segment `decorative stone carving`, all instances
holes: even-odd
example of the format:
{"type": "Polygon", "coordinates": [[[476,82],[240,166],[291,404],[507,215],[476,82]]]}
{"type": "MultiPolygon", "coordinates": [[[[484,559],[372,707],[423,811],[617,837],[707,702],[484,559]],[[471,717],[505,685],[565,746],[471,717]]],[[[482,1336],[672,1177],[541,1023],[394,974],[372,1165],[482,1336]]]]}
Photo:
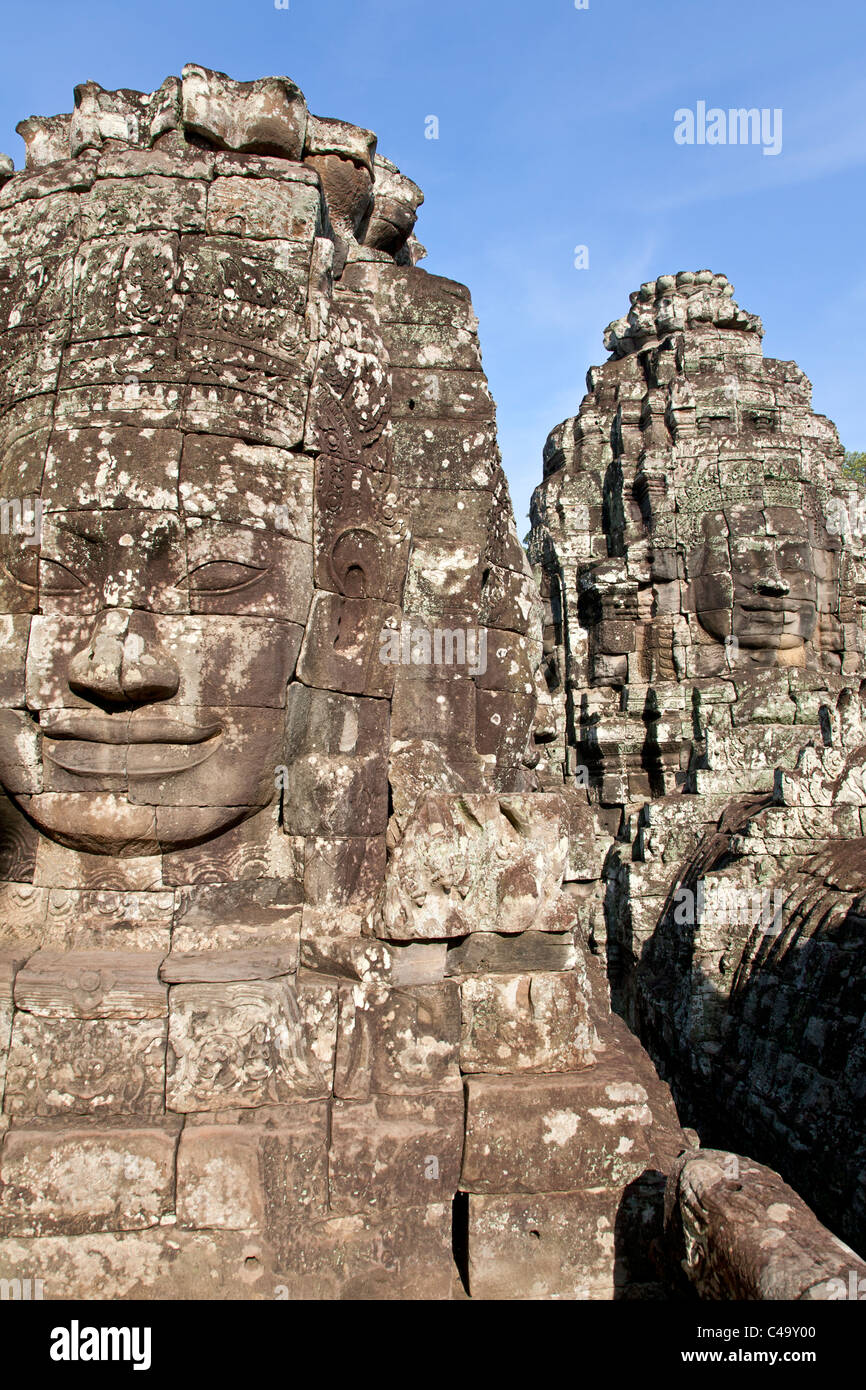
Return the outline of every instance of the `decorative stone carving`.
{"type": "MultiPolygon", "coordinates": [[[[370,1278],[387,1292],[448,1296],[454,1275],[449,1220],[462,1155],[461,1020],[473,1028],[458,978],[445,978],[446,938],[432,943],[436,961],[379,939],[388,859],[425,793],[522,791],[529,783],[534,604],[528,566],[515,541],[468,291],[412,268],[423,251],[412,235],[422,192],[377,150],[373,133],[309,113],[299,87],[283,76],[242,83],[192,64],[153,94],[79,86],[72,114],[23,122],[27,171],[0,166],[0,482],[30,506],[1,542],[3,650],[0,716],[4,895],[0,1075],[5,1077],[0,1194],[9,1239],[63,1238],[67,1285],[91,1294],[74,1241],[87,1231],[125,1289],[153,1277],[150,1245],[122,1243],[140,1225],[165,1221],[192,1253],[200,1230],[264,1241],[298,1295],[346,1296],[370,1278]],[[402,653],[403,633],[442,617],[426,667],[402,653]],[[64,1158],[53,1178],[44,1169],[50,1148],[64,1158]],[[186,1118],[176,1155],[176,1114],[186,1118]]],[[[557,857],[503,897],[508,931],[522,931],[542,902],[551,927],[571,924],[556,896],[566,843],[557,825],[540,836],[557,857]]],[[[535,984],[551,1046],[568,1065],[581,1049],[557,1010],[579,993],[572,940],[535,984]]],[[[253,1292],[242,1267],[229,1286],[253,1292]]]]}

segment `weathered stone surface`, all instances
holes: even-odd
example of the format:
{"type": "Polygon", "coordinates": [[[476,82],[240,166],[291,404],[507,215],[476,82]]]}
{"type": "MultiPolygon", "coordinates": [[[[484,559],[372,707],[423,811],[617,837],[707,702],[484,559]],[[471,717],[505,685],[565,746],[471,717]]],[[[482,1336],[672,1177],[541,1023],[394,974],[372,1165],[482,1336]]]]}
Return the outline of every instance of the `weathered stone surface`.
{"type": "Polygon", "coordinates": [[[337,1003],[335,990],[311,988],[296,990],[288,978],[245,983],[176,985],[171,990],[170,1007],[167,1102],[172,1111],[215,1110],[227,1106],[253,1106],[327,1094],[332,1067],[337,1003]]]}
{"type": "Polygon", "coordinates": [[[21,951],[23,942],[29,942],[31,951],[40,943],[44,933],[49,901],[48,889],[35,885],[29,879],[22,882],[12,881],[3,884],[0,890],[0,906],[2,910],[3,931],[4,973],[10,988],[15,966],[15,958],[21,951]],[[13,960],[10,966],[8,951],[12,951],[13,960]]]}
{"type": "Polygon", "coordinates": [[[15,976],[21,965],[26,961],[28,952],[19,948],[19,952],[7,949],[0,951],[0,1098],[5,1090],[7,1060],[11,1036],[14,1008],[13,995],[15,976]]]}
{"type": "Polygon", "coordinates": [[[366,1102],[336,1100],[333,1108],[329,1165],[330,1208],[335,1213],[378,1211],[425,1205],[431,1202],[449,1201],[458,1185],[463,1138],[463,1100],[459,1091],[408,1096],[378,1096],[366,1102]]]}
{"type": "Polygon", "coordinates": [[[302,907],[292,900],[295,895],[291,883],[262,876],[254,885],[200,884],[180,890],[174,922],[172,952],[161,970],[161,977],[168,980],[178,957],[190,959],[200,954],[213,958],[223,951],[228,959],[239,952],[284,962],[286,975],[297,969],[302,907]]]}
{"type": "Polygon", "coordinates": [[[464,761],[471,757],[477,746],[475,722],[477,687],[468,674],[461,671],[441,679],[437,675],[424,682],[403,677],[396,685],[392,707],[392,735],[396,741],[406,741],[416,737],[423,737],[443,746],[447,760],[464,761]]]}
{"type": "Polygon", "coordinates": [[[460,975],[514,974],[532,971],[565,971],[574,968],[578,959],[573,937],[570,933],[548,934],[529,930],[516,936],[485,932],[474,933],[463,941],[448,943],[445,961],[445,974],[460,975]]]}
{"type": "Polygon", "coordinates": [[[155,953],[118,951],[68,952],[41,950],[31,956],[15,978],[15,1002],[17,1007],[34,1015],[59,1018],[164,1018],[167,1013],[167,990],[158,977],[161,955],[155,953]]]}
{"type": "Polygon", "coordinates": [[[333,1217],[325,1221],[287,1226],[274,1234],[278,1286],[288,1299],[324,1298],[371,1300],[448,1299],[452,1294],[455,1279],[451,1249],[451,1202],[430,1204],[378,1214],[359,1213],[333,1217]]]}
{"type": "Polygon", "coordinates": [[[286,158],[296,160],[301,156],[307,124],[307,112],[303,94],[288,78],[271,78],[245,83],[234,82],[224,74],[188,63],[183,70],[181,118],[186,129],[207,139],[223,148],[255,153],[279,151],[286,158]]]}
{"type": "Polygon", "coordinates": [[[303,455],[270,447],[250,445],[234,439],[193,435],[185,437],[182,461],[179,470],[179,488],[182,507],[186,514],[238,525],[252,525],[264,530],[270,526],[295,539],[312,544],[312,504],[313,468],[310,460],[303,455]]]}
{"type": "Polygon", "coordinates": [[[171,952],[160,965],[160,979],[168,985],[183,984],[210,984],[275,979],[295,972],[298,965],[298,942],[284,948],[263,946],[258,949],[207,950],[192,952],[171,952]]]}
{"type": "Polygon", "coordinates": [[[6,1080],[5,1111],[14,1116],[51,1116],[104,1115],[152,1116],[164,1113],[166,1023],[164,1019],[76,1018],[40,1017],[18,1010],[14,1017],[6,1080]]]}
{"type": "Polygon", "coordinates": [[[4,1235],[80,1234],[101,1230],[133,1230],[155,1225],[174,1207],[174,1156],[178,1135],[169,1118],[165,1126],[134,1129],[15,1129],[6,1136],[0,1157],[0,1193],[3,1199],[0,1226],[4,1235]]]}
{"type": "Polygon", "coordinates": [[[472,1297],[488,1299],[514,1299],[519,1288],[521,1298],[539,1300],[610,1300],[621,1297],[661,1297],[667,1292],[647,1254],[653,1241],[658,1241],[662,1233],[663,1186],[657,1174],[649,1174],[627,1187],[535,1196],[493,1196],[469,1195],[469,1284],[472,1297]]]}
{"type": "Polygon", "coordinates": [[[153,176],[139,177],[133,184],[123,179],[100,180],[81,200],[81,230],[84,238],[118,235],[134,231],[179,232],[204,232],[207,192],[202,182],[153,176]]]}
{"type": "Polygon", "coordinates": [[[305,909],[304,935],[301,945],[301,963],[305,979],[307,971],[311,980],[319,976],[368,984],[391,982],[393,977],[391,948],[384,943],[361,936],[362,922],[351,909],[344,909],[335,916],[318,909],[305,909]]]}
{"type": "Polygon", "coordinates": [[[565,876],[566,881],[592,881],[601,877],[605,859],[609,850],[610,828],[604,822],[597,807],[583,806],[578,803],[568,805],[568,840],[569,844],[568,861],[565,876]]]}
{"type": "Polygon", "coordinates": [[[364,1099],[375,1094],[409,1094],[461,1089],[458,1063],[460,1040],[460,996],[455,982],[444,981],[438,984],[413,986],[391,990],[381,985],[352,985],[341,990],[334,1094],[341,1099],[364,1099]]]}
{"type": "Polygon", "coordinates": [[[838,1232],[862,1246],[866,1217],[860,1181],[861,1048],[854,1020],[863,1014],[855,962],[862,952],[864,887],[862,750],[866,736],[859,688],[864,656],[863,530],[834,426],[811,410],[811,386],[796,364],[762,358],[760,320],[738,309],[726,277],[704,271],[659,277],[632,295],[629,315],[608,328],[609,362],[590,371],[581,413],[552,432],[544,452],[544,479],[534,496],[529,547],[545,599],[543,664],[556,713],[541,752],[546,778],[571,784],[588,803],[573,818],[568,876],[591,903],[604,894],[604,919],[582,916],[589,940],[605,945],[613,999],[670,1079],[682,1116],[716,1139],[781,1169],[838,1232]]]}
{"type": "Polygon", "coordinates": [[[0,481],[6,501],[0,529],[0,1121],[4,1276],[37,1267],[52,1297],[442,1298],[470,1293],[482,1297],[612,1298],[676,1293],[680,1276],[659,1243],[661,1183],[688,1138],[645,1051],[609,1007],[609,995],[649,1040],[688,1105],[711,1096],[751,1134],[773,1134],[774,1158],[853,1228],[864,1216],[855,1115],[863,1056],[857,1031],[866,793],[858,680],[863,663],[866,556],[834,503],[840,447],[831,426],[812,414],[802,373],[759,356],[759,321],[737,309],[724,276],[665,276],[638,292],[579,413],[549,440],[528,561],[517,537],[468,290],[417,269],[420,190],[377,150],[373,132],[309,113],[301,91],[284,76],[242,83],[192,64],[151,94],[81,84],[71,114],[23,122],[28,169],[0,166],[0,481]],[[786,884],[784,932],[767,940],[753,914],[728,919],[704,887],[764,890],[786,884]],[[675,917],[677,888],[703,893],[691,923],[675,917]]]}
{"type": "Polygon", "coordinates": [[[586,1187],[626,1185],[652,1164],[652,1114],[646,1089],[625,1075],[615,1061],[605,1061],[577,1072],[546,1076],[474,1076],[467,1079],[467,1127],[461,1187],[471,1192],[574,1192],[586,1187]]]}
{"type": "MultiPolygon", "coordinates": [[[[864,922],[860,902],[864,855],[862,837],[839,840],[832,807],[803,809],[821,819],[800,821],[800,807],[777,808],[737,802],[716,831],[708,832],[685,862],[683,880],[695,903],[695,924],[677,926],[672,910],[659,911],[645,963],[637,977],[640,1014],[647,1038],[670,1058],[684,1052],[676,1074],[678,1094],[689,1093],[696,1118],[724,1107],[732,1141],[783,1167],[840,1233],[858,1241],[865,1215],[859,1180],[863,1154],[857,1124],[861,1050],[857,1033],[863,981],[856,965],[863,944],[864,922]],[[674,943],[686,929],[691,933],[693,966],[660,983],[659,964],[678,950],[674,943]],[[777,836],[763,820],[775,814],[788,819],[787,835],[777,836]],[[738,846],[734,862],[722,860],[730,843],[738,846]]],[[[824,783],[812,756],[806,756],[802,774],[791,774],[791,789],[811,784],[820,800],[824,783]]],[[[834,767],[839,755],[830,747],[826,755],[834,767]]]]}
{"type": "Polygon", "coordinates": [[[313,687],[381,698],[390,696],[393,688],[394,667],[380,660],[383,631],[394,630],[399,626],[399,609],[394,605],[347,596],[318,592],[315,596],[303,649],[299,660],[298,675],[301,681],[313,687]]]}
{"type": "Polygon", "coordinates": [[[181,1138],[177,1163],[177,1220],[184,1228],[199,1229],[264,1231],[276,1210],[282,1220],[301,1220],[323,1215],[327,1206],[327,1106],[319,1101],[281,1107],[262,1123],[256,1111],[248,1124],[208,1123],[213,1117],[203,1114],[198,1125],[186,1128],[181,1138]]]}
{"type": "Polygon", "coordinates": [[[824,1228],[799,1196],[773,1171],[739,1155],[710,1150],[696,1150],[684,1155],[667,1181],[666,1210],[669,1237],[680,1254],[687,1275],[702,1299],[841,1300],[861,1297],[866,1265],[850,1248],[824,1228]]]}
{"type": "Polygon", "coordinates": [[[285,818],[293,833],[317,839],[328,835],[338,838],[347,838],[355,832],[366,839],[384,834],[387,825],[388,803],[387,766],[384,757],[315,753],[296,758],[291,765],[291,784],[283,804],[290,806],[285,818]]]}
{"type": "Polygon", "coordinates": [[[272,1251],[260,1238],[233,1232],[184,1232],[172,1227],[130,1232],[116,1232],[5,1239],[3,1244],[4,1264],[11,1277],[32,1278],[37,1269],[43,1281],[45,1299],[66,1300],[85,1288],[97,1299],[199,1299],[206,1288],[208,1299],[271,1299],[278,1296],[272,1251]]]}
{"type": "Polygon", "coordinates": [[[575,970],[568,974],[540,973],[501,976],[490,978],[474,975],[462,981],[460,988],[462,1015],[461,1069],[465,1072],[568,1072],[593,1063],[595,1037],[589,1014],[589,984],[584,974],[575,970]]]}
{"type": "Polygon", "coordinates": [[[302,878],[304,841],[285,833],[279,825],[276,807],[270,807],[258,816],[245,821],[216,838],[185,850],[163,854],[159,863],[164,883],[175,885],[207,885],[234,884],[237,891],[244,891],[242,884],[253,885],[259,878],[280,882],[286,902],[290,900],[302,878]]]}
{"type": "Polygon", "coordinates": [[[382,912],[381,934],[398,939],[463,937],[474,931],[520,932],[528,929],[562,931],[569,925],[567,909],[558,892],[566,862],[568,842],[560,828],[560,805],[554,797],[469,797],[458,799],[431,796],[424,802],[389,861],[382,912]]]}
{"type": "Polygon", "coordinates": [[[283,822],[289,832],[331,841],[357,835],[365,839],[384,833],[387,821],[387,771],[381,752],[388,735],[388,706],[383,700],[362,700],[341,694],[293,686],[290,699],[287,724],[288,784],[283,791],[283,822]]]}
{"type": "Polygon", "coordinates": [[[339,907],[369,901],[385,873],[386,849],[384,837],[363,837],[358,835],[344,838],[318,837],[310,836],[306,842],[306,853],[304,867],[304,888],[306,900],[313,906],[322,908],[339,907]]]}
{"type": "Polygon", "coordinates": [[[387,948],[390,964],[390,978],[395,986],[435,983],[445,978],[448,973],[447,964],[449,952],[448,942],[410,942],[402,945],[390,942],[387,948]]]}

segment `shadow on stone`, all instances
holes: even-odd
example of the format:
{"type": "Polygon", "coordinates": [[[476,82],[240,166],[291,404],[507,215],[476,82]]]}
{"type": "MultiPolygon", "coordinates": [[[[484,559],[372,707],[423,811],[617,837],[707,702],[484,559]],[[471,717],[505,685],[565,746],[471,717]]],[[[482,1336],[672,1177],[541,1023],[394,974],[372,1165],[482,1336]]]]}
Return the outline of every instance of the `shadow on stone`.
{"type": "Polygon", "coordinates": [[[690,1299],[694,1297],[689,1285],[666,1243],[664,1217],[666,1176],[660,1170],[651,1168],[646,1170],[625,1188],[617,1211],[614,1228],[614,1301],[690,1299]]]}

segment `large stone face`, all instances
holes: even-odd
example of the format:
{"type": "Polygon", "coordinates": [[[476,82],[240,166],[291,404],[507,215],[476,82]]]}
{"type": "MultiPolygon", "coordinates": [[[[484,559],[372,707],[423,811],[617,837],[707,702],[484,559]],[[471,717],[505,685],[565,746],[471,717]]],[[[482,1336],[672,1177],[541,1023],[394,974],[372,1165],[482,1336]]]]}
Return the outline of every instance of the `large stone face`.
{"type": "Polygon", "coordinates": [[[377,150],[373,132],[312,114],[288,77],[240,83],[192,64],[151,94],[79,86],[72,114],[23,122],[27,169],[0,168],[0,490],[11,505],[0,538],[2,873],[0,1000],[0,1218],[10,1241],[38,1242],[62,1287],[87,1295],[148,1285],[163,1225],[180,1237],[177,1289],[211,1295],[199,1234],[256,1248],[241,1264],[283,1273],[293,1296],[448,1296],[452,1288],[451,1205],[458,1187],[465,1126],[461,1067],[489,1067],[497,1018],[508,1029],[515,1066],[576,1065],[590,1056],[590,1032],[569,907],[558,898],[568,845],[561,808],[527,803],[540,605],[514,528],[468,291],[414,268],[423,251],[412,234],[422,192],[377,150]],[[430,866],[452,854],[456,792],[490,824],[469,858],[496,879],[476,890],[458,938],[437,909],[426,924],[404,922],[393,859],[430,866]],[[476,929],[527,937],[519,1009],[505,980],[471,959],[446,979],[446,949],[476,929]],[[421,801],[445,794],[439,823],[414,813],[421,801]],[[555,956],[531,949],[539,930],[559,933],[555,956]],[[85,1272],[99,1249],[106,1284],[85,1272]],[[522,1038],[526,1007],[536,1030],[522,1038]]]}
{"type": "MultiPolygon", "coordinates": [[[[763,674],[781,692],[786,678],[833,691],[841,674],[853,675],[863,664],[862,540],[840,526],[842,450],[834,426],[810,409],[810,385],[798,366],[761,357],[761,320],[738,309],[726,277],[704,271],[660,277],[633,294],[630,314],[606,330],[611,360],[589,372],[580,414],[553,430],[545,449],[544,480],[534,496],[530,554],[542,571],[548,606],[545,664],[560,694],[559,736],[549,752],[568,764],[567,775],[584,766],[595,797],[605,803],[632,803],[647,795],[713,782],[726,757],[745,772],[767,765],[750,747],[750,719],[721,707],[691,727],[690,699],[683,708],[676,695],[683,690],[693,699],[710,685],[738,700],[763,674]],[[721,738],[721,766],[708,747],[708,725],[721,738]],[[619,691],[630,692],[620,710],[619,691]]],[[[721,692],[708,703],[725,703],[721,692]]]]}
{"type": "MultiPolygon", "coordinates": [[[[192,65],[159,97],[80,87],[72,116],[25,122],[29,167],[2,188],[0,472],[4,490],[39,508],[39,537],[4,533],[3,609],[15,623],[25,680],[6,703],[0,765],[2,786],[42,833],[79,851],[135,858],[195,845],[277,805],[309,835],[319,826],[324,784],[336,781],[345,809],[324,821],[327,834],[383,834],[388,734],[379,735],[364,773],[315,759],[355,752],[308,740],[304,751],[287,746],[287,690],[298,687],[394,704],[400,749],[431,737],[477,789],[520,781],[532,715],[514,682],[520,665],[531,688],[531,650],[480,661],[477,573],[488,556],[494,511],[511,524],[467,293],[415,272],[408,245],[421,193],[376,151],[372,133],[309,115],[299,89],[286,78],[243,84],[192,65]],[[410,550],[430,537],[438,547],[424,583],[447,582],[453,564],[469,563],[467,592],[452,591],[448,614],[430,614],[407,586],[410,550]],[[426,633],[438,652],[437,669],[416,672],[417,655],[388,647],[416,619],[443,618],[443,633],[426,633]],[[415,394],[437,403],[456,377],[480,402],[471,431],[443,406],[419,421],[415,394]],[[440,436],[458,511],[437,479],[411,467],[411,450],[440,436]],[[435,734],[414,677],[456,676],[457,704],[437,692],[435,734]],[[494,691],[503,709],[480,740],[465,734],[465,715],[494,691]],[[396,451],[392,426],[407,415],[396,451]],[[410,373],[425,368],[423,389],[410,373]]],[[[534,613],[526,562],[513,545],[514,580],[525,596],[511,641],[523,640],[534,613]]]]}

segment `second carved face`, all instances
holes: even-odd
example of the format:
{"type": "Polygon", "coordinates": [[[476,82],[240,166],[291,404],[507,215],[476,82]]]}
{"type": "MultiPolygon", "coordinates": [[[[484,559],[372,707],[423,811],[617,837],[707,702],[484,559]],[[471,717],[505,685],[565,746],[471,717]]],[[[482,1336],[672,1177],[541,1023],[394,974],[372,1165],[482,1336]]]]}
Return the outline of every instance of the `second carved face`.
{"type": "Polygon", "coordinates": [[[807,649],[815,647],[826,634],[822,629],[822,615],[830,615],[838,605],[837,551],[816,509],[800,513],[791,508],[735,504],[724,511],[706,514],[702,522],[702,538],[687,553],[687,571],[697,618],[705,631],[722,643],[733,638],[759,662],[788,665],[807,664],[807,649]]]}

